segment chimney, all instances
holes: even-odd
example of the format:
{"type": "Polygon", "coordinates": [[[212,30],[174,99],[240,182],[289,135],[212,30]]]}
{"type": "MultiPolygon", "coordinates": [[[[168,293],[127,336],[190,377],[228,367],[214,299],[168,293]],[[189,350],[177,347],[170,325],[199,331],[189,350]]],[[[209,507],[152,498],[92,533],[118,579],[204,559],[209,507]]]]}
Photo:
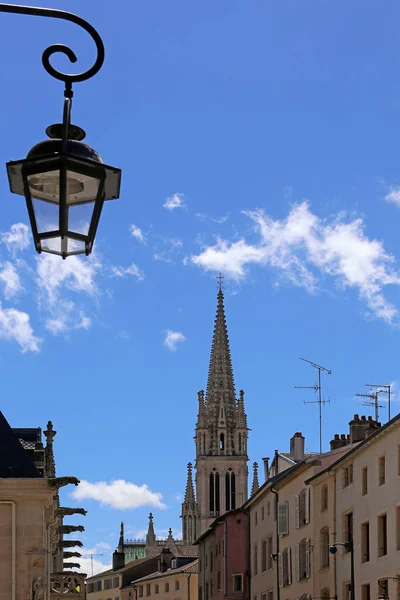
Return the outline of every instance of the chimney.
{"type": "Polygon", "coordinates": [[[362,441],[365,437],[365,431],[367,422],[365,416],[360,419],[358,414],[355,414],[353,420],[349,421],[350,435],[350,443],[356,443],[362,441]]]}
{"type": "Polygon", "coordinates": [[[305,454],[304,450],[305,446],[305,439],[301,432],[296,432],[293,436],[290,441],[290,455],[292,459],[296,462],[298,462],[304,459],[305,454]]]}
{"type": "Polygon", "coordinates": [[[125,555],[123,551],[121,552],[117,550],[113,552],[112,566],[114,571],[115,570],[125,567],[125,555]]]}
{"type": "Polygon", "coordinates": [[[330,441],[330,449],[331,451],[345,446],[349,444],[350,442],[350,438],[344,434],[334,434],[334,438],[330,441]]]}
{"type": "Polygon", "coordinates": [[[161,574],[162,573],[166,572],[168,568],[168,562],[170,562],[171,561],[167,561],[167,556],[170,557],[170,552],[167,548],[163,548],[160,554],[160,556],[158,562],[158,570],[161,574]]]}
{"type": "Polygon", "coordinates": [[[265,457],[263,458],[262,458],[264,465],[264,481],[267,482],[269,478],[269,457],[265,457]]]}

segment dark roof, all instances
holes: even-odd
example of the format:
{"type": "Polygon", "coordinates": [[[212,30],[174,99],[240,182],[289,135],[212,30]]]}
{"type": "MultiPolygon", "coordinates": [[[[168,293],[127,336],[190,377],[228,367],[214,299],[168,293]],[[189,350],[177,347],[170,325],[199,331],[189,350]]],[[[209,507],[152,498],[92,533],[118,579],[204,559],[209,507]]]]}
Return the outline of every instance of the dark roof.
{"type": "Polygon", "coordinates": [[[190,563],[180,567],[176,568],[168,568],[165,572],[157,571],[141,578],[133,582],[135,585],[146,581],[165,577],[166,576],[176,575],[178,573],[199,573],[198,560],[197,558],[190,563]]]}
{"type": "Polygon", "coordinates": [[[32,460],[21,444],[18,438],[15,434],[0,410],[0,478],[36,478],[40,476],[32,460]]]}
{"type": "Polygon", "coordinates": [[[41,442],[42,432],[41,428],[12,428],[13,432],[19,440],[21,444],[25,450],[34,450],[37,442],[41,442]]]}
{"type": "Polygon", "coordinates": [[[338,459],[326,468],[321,471],[308,479],[304,482],[307,484],[323,474],[330,471],[330,470],[343,461],[348,459],[348,457],[352,455],[365,445],[372,441],[376,438],[383,432],[391,426],[397,423],[400,419],[400,413],[393,418],[384,425],[380,427],[376,430],[370,435],[363,440],[356,444],[354,444],[352,448],[338,459]]]}

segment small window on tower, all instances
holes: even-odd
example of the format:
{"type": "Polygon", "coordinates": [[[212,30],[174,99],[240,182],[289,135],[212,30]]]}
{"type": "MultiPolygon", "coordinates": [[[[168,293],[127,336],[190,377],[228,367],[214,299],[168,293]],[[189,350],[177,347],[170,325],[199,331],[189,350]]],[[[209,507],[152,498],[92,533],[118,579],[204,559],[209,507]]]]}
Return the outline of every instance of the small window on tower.
{"type": "Polygon", "coordinates": [[[222,432],[220,435],[220,450],[224,450],[224,435],[222,432]]]}

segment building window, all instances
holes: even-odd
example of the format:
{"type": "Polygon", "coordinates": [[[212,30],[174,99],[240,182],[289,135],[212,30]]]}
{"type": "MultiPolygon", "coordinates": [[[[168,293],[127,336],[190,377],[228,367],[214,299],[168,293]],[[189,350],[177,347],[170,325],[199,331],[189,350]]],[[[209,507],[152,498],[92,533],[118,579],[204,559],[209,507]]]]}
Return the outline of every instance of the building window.
{"type": "Polygon", "coordinates": [[[175,590],[179,590],[180,584],[180,583],[177,579],[175,582],[175,590]]]}
{"type": "Polygon", "coordinates": [[[100,580],[101,581],[96,581],[94,584],[94,591],[101,591],[102,589],[102,581],[100,580]]]}
{"type": "Polygon", "coordinates": [[[327,568],[329,568],[329,557],[330,555],[329,550],[330,544],[329,533],[329,529],[326,528],[321,531],[321,567],[322,569],[327,568]]]}
{"type": "Polygon", "coordinates": [[[210,598],[214,597],[213,596],[213,592],[214,590],[213,585],[214,587],[214,582],[212,578],[210,581],[210,598]]]}
{"type": "Polygon", "coordinates": [[[256,510],[255,513],[255,520],[254,518],[255,522],[255,526],[257,526],[258,522],[258,514],[256,510]]]}
{"type": "Polygon", "coordinates": [[[298,553],[298,556],[296,562],[298,566],[298,580],[302,581],[303,580],[309,578],[309,566],[310,562],[309,553],[309,539],[303,539],[300,544],[296,545],[296,549],[298,553]]]}
{"type": "Polygon", "coordinates": [[[210,474],[209,481],[210,503],[210,512],[219,514],[220,510],[220,476],[217,470],[213,469],[210,474]]]}
{"type": "Polygon", "coordinates": [[[112,587],[114,588],[119,587],[119,577],[114,577],[113,580],[112,587]]]}
{"type": "Polygon", "coordinates": [[[205,600],[209,600],[209,587],[208,582],[206,582],[205,587],[205,600]]]}
{"type": "MultiPolygon", "coordinates": [[[[343,521],[343,525],[344,541],[347,542],[353,542],[353,514],[354,513],[350,512],[344,515],[343,521]]],[[[346,553],[350,550],[345,549],[346,553]]]]}
{"type": "Polygon", "coordinates": [[[94,590],[94,584],[92,583],[88,583],[87,586],[87,591],[88,593],[92,593],[94,590]]]}
{"type": "Polygon", "coordinates": [[[365,584],[361,586],[361,600],[371,600],[370,588],[370,584],[365,584]]]}
{"type": "Polygon", "coordinates": [[[351,464],[343,468],[342,473],[342,488],[344,488],[353,483],[353,465],[351,462],[351,464]]]}
{"type": "Polygon", "coordinates": [[[243,574],[234,574],[233,577],[233,592],[242,592],[243,590],[243,574]]]}
{"type": "Polygon", "coordinates": [[[257,544],[254,544],[253,553],[253,574],[256,575],[257,575],[258,571],[258,549],[257,544]]]}
{"type": "Polygon", "coordinates": [[[107,579],[105,580],[104,581],[104,590],[108,590],[111,589],[111,580],[107,579]]]}
{"type": "Polygon", "coordinates": [[[321,592],[321,599],[324,600],[330,600],[330,590],[328,588],[324,588],[321,592]]]}
{"type": "Polygon", "coordinates": [[[328,487],[327,485],[323,485],[321,492],[321,512],[328,509],[328,487]]]}
{"type": "Polygon", "coordinates": [[[273,600],[273,590],[269,590],[268,592],[267,599],[268,600],[273,600]]]}
{"type": "Polygon", "coordinates": [[[368,562],[370,559],[370,534],[369,521],[361,524],[361,562],[368,562]]]}
{"type": "Polygon", "coordinates": [[[159,594],[159,585],[157,584],[155,584],[155,594],[159,594]]]}
{"type": "Polygon", "coordinates": [[[150,596],[151,592],[151,586],[150,584],[146,584],[146,596],[150,596]]]}
{"type": "MultiPolygon", "coordinates": [[[[265,592],[261,594],[261,600],[267,600],[267,595],[265,592]]],[[[257,596],[253,597],[255,598],[255,600],[257,599],[257,596]]]]}
{"type": "Polygon", "coordinates": [[[366,495],[368,492],[368,468],[366,467],[365,466],[362,470],[362,495],[366,495]]]}
{"type": "Polygon", "coordinates": [[[270,513],[270,503],[268,500],[267,505],[267,514],[269,517],[270,513]]]}
{"type": "Polygon", "coordinates": [[[272,556],[273,552],[272,547],[272,536],[269,536],[267,539],[267,568],[268,570],[272,569],[273,565],[273,560],[272,556]]]}
{"type": "Polygon", "coordinates": [[[265,572],[267,569],[267,541],[265,540],[264,539],[261,543],[261,572],[265,572]]]}
{"type": "Polygon", "coordinates": [[[399,551],[400,549],[400,506],[397,506],[396,509],[396,550],[399,551]]]}
{"type": "Polygon", "coordinates": [[[143,585],[139,585],[139,597],[143,597],[143,585]]]}
{"type": "Polygon", "coordinates": [[[213,572],[213,552],[211,549],[210,554],[210,571],[213,572]]]}
{"type": "Polygon", "coordinates": [[[221,589],[221,572],[219,569],[217,572],[217,591],[220,591],[221,589]]]}
{"type": "Polygon", "coordinates": [[[199,600],[203,600],[203,590],[202,586],[199,586],[198,591],[198,596],[199,600]]]}
{"type": "Polygon", "coordinates": [[[351,600],[351,585],[350,583],[346,583],[345,585],[344,583],[344,600],[351,600]]]}
{"type": "Polygon", "coordinates": [[[220,437],[220,443],[219,448],[222,452],[225,448],[224,442],[225,438],[223,432],[222,434],[221,432],[220,437]]]}
{"type": "Polygon", "coordinates": [[[233,510],[236,508],[236,479],[235,474],[230,468],[225,475],[225,493],[226,497],[225,499],[226,507],[226,511],[233,510]]]}
{"type": "Polygon", "coordinates": [[[295,496],[295,511],[296,529],[309,523],[309,504],[310,492],[309,488],[302,490],[299,496],[295,496]]]}
{"type": "Polygon", "coordinates": [[[288,522],[289,522],[288,516],[289,514],[289,502],[278,503],[278,531],[279,535],[287,535],[289,532],[288,522]]]}
{"type": "Polygon", "coordinates": [[[279,557],[280,561],[281,577],[281,586],[287,586],[291,584],[291,553],[290,548],[284,550],[279,557]]]}
{"type": "Polygon", "coordinates": [[[387,554],[387,514],[382,515],[378,516],[378,557],[383,556],[387,554]]]}
{"type": "Polygon", "coordinates": [[[385,456],[380,456],[378,459],[378,482],[379,486],[383,485],[385,482],[385,477],[386,463],[385,456]]]}
{"type": "Polygon", "coordinates": [[[264,520],[265,516],[265,510],[263,505],[261,508],[261,520],[264,520]]]}

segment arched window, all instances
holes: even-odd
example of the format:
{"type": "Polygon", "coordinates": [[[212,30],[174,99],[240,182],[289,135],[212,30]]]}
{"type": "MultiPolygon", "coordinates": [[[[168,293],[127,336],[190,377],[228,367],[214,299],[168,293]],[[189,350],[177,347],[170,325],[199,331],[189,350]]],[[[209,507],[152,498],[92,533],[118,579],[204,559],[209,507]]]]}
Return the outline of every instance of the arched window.
{"type": "Polygon", "coordinates": [[[321,552],[321,568],[329,568],[329,549],[330,545],[329,536],[329,529],[327,528],[322,529],[320,534],[321,552]]]}
{"type": "Polygon", "coordinates": [[[328,588],[324,588],[321,592],[321,598],[327,600],[329,600],[330,596],[330,590],[328,588]]]}
{"type": "Polygon", "coordinates": [[[219,514],[220,510],[220,476],[218,471],[216,471],[215,474],[215,509],[218,514],[219,514]]]}
{"type": "Polygon", "coordinates": [[[290,559],[289,550],[286,548],[282,553],[282,584],[283,586],[287,586],[291,584],[291,574],[290,559]]]}
{"type": "Polygon", "coordinates": [[[309,578],[309,539],[303,539],[299,545],[298,566],[299,580],[303,580],[309,578]]]}
{"type": "Polygon", "coordinates": [[[321,511],[327,510],[328,506],[328,487],[326,484],[322,487],[321,494],[321,511]]]}
{"type": "Polygon", "coordinates": [[[210,497],[209,499],[210,501],[209,506],[210,512],[214,512],[215,510],[215,471],[210,472],[209,481],[209,493],[210,497]]]}
{"type": "Polygon", "coordinates": [[[189,543],[192,543],[194,540],[192,525],[192,517],[193,516],[189,515],[188,520],[188,539],[189,543]]]}
{"type": "Polygon", "coordinates": [[[219,449],[223,451],[225,448],[225,437],[223,433],[221,433],[220,436],[220,440],[219,449]]]}
{"type": "Polygon", "coordinates": [[[187,518],[185,517],[183,517],[183,540],[187,540],[187,518]]]}
{"type": "Polygon", "coordinates": [[[238,448],[239,454],[242,450],[242,435],[243,434],[239,433],[238,438],[238,448]]]}
{"type": "Polygon", "coordinates": [[[225,510],[227,511],[232,510],[236,508],[236,480],[235,473],[230,469],[226,472],[225,479],[225,510]]]}

